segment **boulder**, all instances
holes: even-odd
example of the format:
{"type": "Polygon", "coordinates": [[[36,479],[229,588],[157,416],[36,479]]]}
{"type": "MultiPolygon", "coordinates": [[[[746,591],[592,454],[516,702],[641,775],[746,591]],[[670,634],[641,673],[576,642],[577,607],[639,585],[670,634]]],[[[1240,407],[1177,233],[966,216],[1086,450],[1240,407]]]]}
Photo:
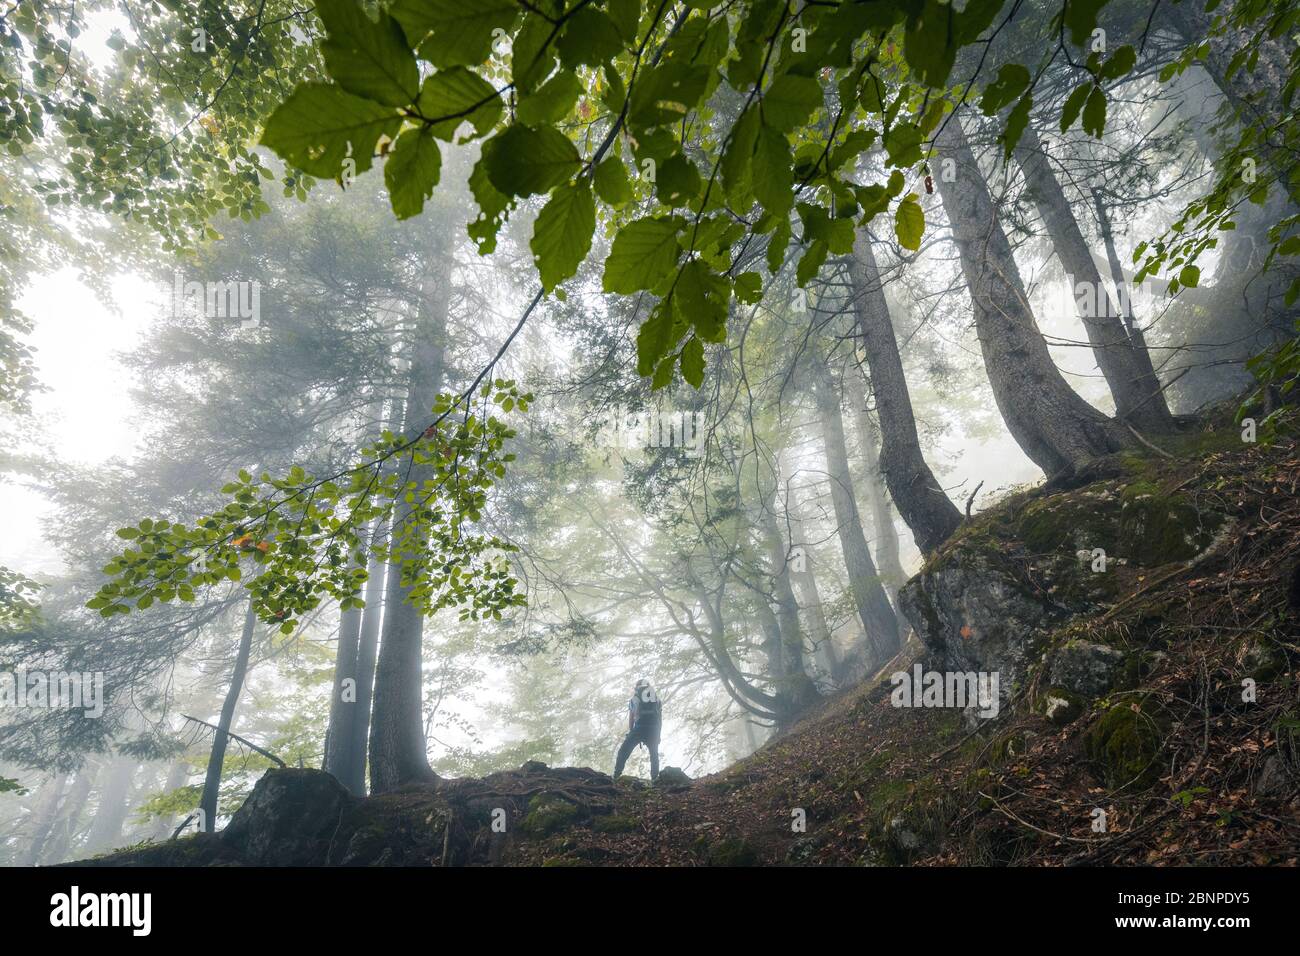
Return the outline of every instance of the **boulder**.
{"type": "Polygon", "coordinates": [[[958,551],[936,567],[925,570],[905,584],[898,595],[901,609],[930,653],[932,667],[945,671],[998,673],[1000,704],[1008,702],[1014,684],[1021,680],[1038,657],[1042,639],[1067,613],[1059,605],[1029,591],[1009,570],[996,561],[978,552],[958,551]]]}
{"type": "Polygon", "coordinates": [[[344,814],[356,800],[336,778],[320,770],[285,768],[271,770],[264,774],[221,835],[222,842],[251,865],[300,866],[319,865],[325,862],[330,844],[344,814]]]}
{"type": "Polygon", "coordinates": [[[666,767],[661,770],[655,783],[657,787],[680,787],[689,786],[693,780],[682,770],[676,767],[666,767]]]}
{"type": "Polygon", "coordinates": [[[1049,678],[1052,685],[1086,698],[1100,697],[1115,686],[1124,668],[1125,656],[1121,650],[1104,645],[1078,640],[1068,642],[1055,653],[1049,672],[1049,678]]]}

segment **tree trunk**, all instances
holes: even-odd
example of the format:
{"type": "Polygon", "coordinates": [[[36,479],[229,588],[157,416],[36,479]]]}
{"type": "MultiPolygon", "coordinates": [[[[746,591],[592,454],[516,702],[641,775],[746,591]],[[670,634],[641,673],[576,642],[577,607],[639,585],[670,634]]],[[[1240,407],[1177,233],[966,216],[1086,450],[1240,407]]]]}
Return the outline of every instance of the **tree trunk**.
{"type": "MultiPolygon", "coordinates": [[[[169,793],[181,787],[185,782],[188,775],[188,764],[182,760],[177,760],[170,767],[166,778],[163,784],[163,793],[169,793]]],[[[175,821],[174,816],[170,815],[163,817],[158,817],[152,826],[149,835],[154,841],[160,841],[167,838],[173,832],[175,821]]]]}
{"type": "Polygon", "coordinates": [[[87,763],[79,771],[63,802],[50,839],[45,848],[41,861],[43,865],[52,865],[64,862],[69,853],[92,787],[100,768],[87,763]]]}
{"type": "Polygon", "coordinates": [[[764,532],[767,545],[781,651],[784,656],[782,688],[789,702],[791,716],[802,711],[819,696],[816,687],[807,672],[802,633],[799,622],[799,607],[792,588],[789,561],[789,553],[775,515],[769,511],[764,518],[764,532]]]}
{"type": "Polygon", "coordinates": [[[863,340],[872,389],[881,426],[880,470],[894,502],[922,554],[932,552],[957,529],[962,517],[941,487],[922,455],[906,379],[890,314],[868,234],[861,228],[856,235],[849,271],[858,328],[863,340]]]}
{"type": "Polygon", "coordinates": [[[791,532],[791,553],[798,556],[799,561],[791,561],[791,577],[801,599],[802,608],[806,613],[815,657],[822,671],[835,683],[839,682],[840,662],[834,639],[827,622],[816,578],[811,545],[806,534],[801,516],[796,513],[788,515],[791,532]]]}
{"type": "Polygon", "coordinates": [[[362,795],[366,792],[366,772],[372,701],[380,630],[383,611],[387,565],[372,555],[369,560],[369,573],[365,593],[366,606],[363,613],[358,645],[356,674],[357,696],[351,728],[352,740],[349,763],[344,774],[343,782],[351,792],[362,795]]]}
{"type": "Polygon", "coordinates": [[[94,821],[84,843],[85,855],[93,855],[101,851],[114,848],[119,842],[129,809],[127,799],[137,766],[134,759],[119,756],[111,765],[96,807],[94,821]]]}
{"type": "Polygon", "coordinates": [[[832,503],[851,593],[866,636],[872,648],[872,667],[878,666],[893,657],[900,645],[898,621],[875,568],[862,526],[850,475],[839,393],[822,356],[814,355],[810,361],[814,400],[818,409],[832,503]]]}
{"type": "Polygon", "coordinates": [[[894,522],[894,516],[880,466],[880,434],[868,411],[864,378],[854,373],[846,373],[844,381],[846,395],[853,408],[854,422],[863,461],[863,485],[868,506],[871,513],[876,566],[892,606],[897,607],[897,593],[908,577],[901,563],[899,537],[894,522]]]}
{"type": "Polygon", "coordinates": [[[56,820],[63,793],[67,785],[67,776],[57,772],[40,790],[40,796],[35,809],[32,814],[32,826],[26,849],[20,859],[19,865],[29,867],[37,865],[45,851],[56,820]]]}
{"type": "Polygon", "coordinates": [[[217,818],[219,793],[228,741],[228,733],[232,727],[235,710],[244,684],[257,618],[250,598],[246,611],[239,647],[220,715],[209,757],[200,806],[203,815],[201,823],[206,832],[214,832],[217,818]]]}
{"type": "Polygon", "coordinates": [[[1131,444],[1120,425],[1091,406],[1068,386],[1052,359],[1034,319],[1012,251],[997,216],[992,197],[955,114],[943,123],[935,141],[939,189],[971,296],[978,339],[997,406],[1013,437],[1024,451],[1049,477],[1076,469],[1096,457],[1123,449],[1131,444]]]}
{"type": "MultiPolygon", "coordinates": [[[[400,562],[394,564],[387,575],[383,635],[376,664],[370,742],[371,792],[386,793],[406,783],[439,779],[428,764],[423,718],[422,644],[423,611],[408,599],[410,588],[403,586],[400,562]]],[[[451,295],[451,244],[445,235],[435,231],[415,327],[409,388],[404,418],[407,438],[417,437],[426,427],[445,376],[445,339],[451,295]]],[[[394,512],[392,534],[414,515],[416,505],[401,499],[394,512]]],[[[434,474],[428,465],[415,465],[409,469],[408,483],[419,489],[434,474]]]]}
{"type": "MultiPolygon", "coordinates": [[[[364,609],[350,608],[340,612],[336,660],[323,766],[324,771],[331,774],[354,794],[362,793],[353,789],[347,776],[355,762],[352,750],[355,741],[354,724],[356,718],[359,687],[357,671],[359,641],[364,609]]],[[[359,560],[354,556],[354,567],[360,567],[367,560],[364,556],[359,560]]],[[[367,531],[359,536],[364,541],[369,542],[372,535],[367,531]]]]}
{"type": "Polygon", "coordinates": [[[1073,292],[1080,283],[1091,289],[1090,303],[1078,310],[1094,355],[1116,404],[1117,418],[1141,431],[1159,434],[1173,430],[1174,422],[1144,344],[1132,340],[1121,310],[1111,298],[1067,198],[1051,166],[1051,162],[1033,127],[1026,127],[1016,153],[1030,193],[1035,202],[1073,292]]]}

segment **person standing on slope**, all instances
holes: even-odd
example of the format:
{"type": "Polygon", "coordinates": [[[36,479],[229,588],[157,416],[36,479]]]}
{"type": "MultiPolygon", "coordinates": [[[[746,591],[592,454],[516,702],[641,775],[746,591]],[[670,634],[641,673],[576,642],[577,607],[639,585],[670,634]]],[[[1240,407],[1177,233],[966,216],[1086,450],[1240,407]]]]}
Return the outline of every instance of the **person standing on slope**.
{"type": "Polygon", "coordinates": [[[655,781],[659,774],[659,755],[658,750],[661,726],[661,706],[657,693],[648,680],[643,678],[636,682],[633,694],[628,704],[629,718],[629,731],[618,750],[613,776],[616,780],[622,772],[627,760],[638,744],[644,744],[649,751],[651,782],[655,781]]]}

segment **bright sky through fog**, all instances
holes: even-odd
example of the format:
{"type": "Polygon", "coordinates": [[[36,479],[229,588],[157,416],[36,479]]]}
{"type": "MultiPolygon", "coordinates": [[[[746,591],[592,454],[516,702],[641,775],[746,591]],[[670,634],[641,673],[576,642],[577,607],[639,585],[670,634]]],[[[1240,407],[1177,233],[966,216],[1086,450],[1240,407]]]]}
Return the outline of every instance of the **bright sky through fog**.
{"type": "MultiPolygon", "coordinates": [[[[162,305],[164,290],[136,276],[124,276],[113,282],[113,292],[121,311],[77,279],[76,270],[69,268],[37,278],[25,291],[18,306],[33,322],[34,332],[28,340],[35,349],[40,381],[49,389],[35,396],[32,404],[43,429],[39,442],[54,458],[76,465],[94,465],[114,456],[129,457],[135,452],[135,431],[129,420],[134,408],[128,394],[128,376],[117,355],[137,346],[142,329],[162,305]]],[[[0,538],[0,564],[37,577],[59,571],[63,563],[43,539],[39,525],[50,517],[49,504],[39,491],[24,486],[21,478],[0,487],[0,511],[4,516],[4,533],[0,538]]]]}

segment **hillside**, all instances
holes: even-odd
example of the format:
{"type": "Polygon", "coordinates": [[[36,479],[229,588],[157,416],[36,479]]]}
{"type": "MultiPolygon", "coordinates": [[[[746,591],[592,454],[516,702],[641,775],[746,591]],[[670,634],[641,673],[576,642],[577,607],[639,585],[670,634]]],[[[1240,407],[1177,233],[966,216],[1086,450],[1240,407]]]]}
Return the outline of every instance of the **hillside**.
{"type": "Polygon", "coordinates": [[[1048,487],[1015,496],[969,521],[904,589],[903,606],[919,637],[872,679],[822,705],[782,736],[719,775],[652,788],[590,770],[527,764],[517,770],[358,800],[318,770],[271,770],[223,833],[136,847],[91,862],[102,865],[311,864],[475,865],[1020,864],[1295,865],[1300,859],[1300,625],[1300,453],[1294,443],[1265,448],[1243,444],[1234,426],[1222,423],[1149,457],[1118,456],[1103,460],[1072,487],[1048,487]],[[893,707],[890,674],[916,665],[939,670],[998,672],[999,714],[986,720],[970,709],[893,707]]]}

